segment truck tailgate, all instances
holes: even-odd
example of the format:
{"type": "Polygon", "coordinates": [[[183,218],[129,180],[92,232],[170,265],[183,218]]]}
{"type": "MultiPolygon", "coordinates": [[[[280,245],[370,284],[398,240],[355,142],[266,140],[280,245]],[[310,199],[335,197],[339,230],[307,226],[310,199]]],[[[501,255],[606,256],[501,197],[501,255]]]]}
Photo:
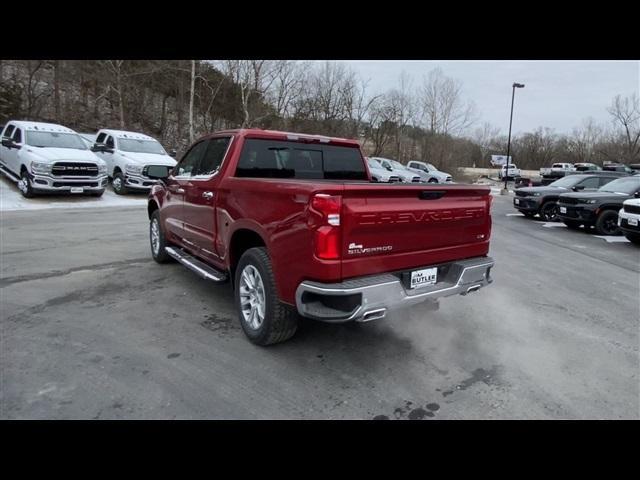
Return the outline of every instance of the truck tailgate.
{"type": "Polygon", "coordinates": [[[461,259],[487,255],[491,228],[490,206],[491,202],[490,189],[486,187],[463,185],[413,186],[374,185],[352,185],[345,185],[342,210],[342,277],[346,278],[438,264],[461,259]]]}

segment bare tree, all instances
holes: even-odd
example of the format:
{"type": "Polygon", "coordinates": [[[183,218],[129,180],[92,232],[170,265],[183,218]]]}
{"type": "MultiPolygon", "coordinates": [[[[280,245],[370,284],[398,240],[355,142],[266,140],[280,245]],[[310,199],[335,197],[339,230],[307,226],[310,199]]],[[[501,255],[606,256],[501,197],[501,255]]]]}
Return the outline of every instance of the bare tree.
{"type": "Polygon", "coordinates": [[[484,161],[492,149],[492,144],[495,138],[499,136],[500,132],[500,128],[492,126],[489,122],[485,122],[481,127],[476,129],[473,134],[472,139],[478,146],[480,149],[482,161],[484,161]]]}
{"type": "Polygon", "coordinates": [[[624,97],[617,95],[613,100],[611,106],[607,109],[613,118],[614,124],[619,124],[622,128],[626,147],[625,158],[626,162],[634,162],[640,159],[640,101],[637,93],[633,93],[630,97],[624,97]]]}
{"type": "Polygon", "coordinates": [[[422,121],[424,126],[429,132],[439,134],[460,134],[471,126],[477,120],[477,113],[473,102],[465,102],[462,97],[462,87],[461,82],[445,76],[441,69],[437,68],[429,72],[428,76],[423,78],[423,82],[418,94],[422,112],[422,121]]]}

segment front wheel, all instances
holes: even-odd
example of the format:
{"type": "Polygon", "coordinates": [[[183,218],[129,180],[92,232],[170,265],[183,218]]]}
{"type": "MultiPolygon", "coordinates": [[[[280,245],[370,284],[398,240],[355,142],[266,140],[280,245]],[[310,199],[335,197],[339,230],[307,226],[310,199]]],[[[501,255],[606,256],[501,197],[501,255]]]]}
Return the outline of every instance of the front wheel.
{"type": "Polygon", "coordinates": [[[554,222],[558,217],[558,207],[556,202],[551,201],[543,204],[540,209],[539,214],[542,219],[548,222],[554,222]]]}
{"type": "Polygon", "coordinates": [[[112,186],[116,194],[123,195],[127,193],[128,191],[125,185],[125,180],[123,175],[121,172],[117,172],[114,176],[112,182],[112,186]]]}
{"type": "Polygon", "coordinates": [[[173,259],[166,253],[165,247],[168,246],[163,230],[161,226],[159,210],[155,210],[151,216],[150,225],[150,245],[153,259],[158,263],[165,263],[173,259]]]}
{"type": "Polygon", "coordinates": [[[23,168],[21,172],[21,177],[18,183],[18,187],[22,194],[26,198],[31,198],[35,195],[33,190],[31,184],[27,170],[23,168]]]}
{"type": "Polygon", "coordinates": [[[622,233],[618,226],[618,212],[611,210],[605,210],[599,215],[597,220],[595,224],[595,228],[597,232],[601,235],[613,235],[611,236],[619,235],[622,233]]]}
{"type": "Polygon", "coordinates": [[[247,250],[241,257],[235,272],[235,298],[241,325],[244,332],[251,342],[262,346],[282,342],[293,336],[297,329],[298,323],[298,315],[296,309],[278,300],[276,283],[270,258],[264,246],[247,250]]]}
{"type": "Polygon", "coordinates": [[[428,183],[438,183],[438,180],[435,178],[430,178],[428,181],[428,183]]]}

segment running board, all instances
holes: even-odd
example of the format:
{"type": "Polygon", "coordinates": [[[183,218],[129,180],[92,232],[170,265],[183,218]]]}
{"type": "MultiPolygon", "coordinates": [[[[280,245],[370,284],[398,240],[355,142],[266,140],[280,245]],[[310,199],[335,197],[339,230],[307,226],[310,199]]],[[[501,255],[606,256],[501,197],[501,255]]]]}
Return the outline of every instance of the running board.
{"type": "Polygon", "coordinates": [[[227,274],[212,267],[203,262],[179,248],[175,247],[164,247],[167,254],[204,279],[216,282],[224,282],[228,280],[228,276],[227,274]]]}
{"type": "Polygon", "coordinates": [[[12,180],[18,182],[16,181],[20,181],[20,177],[17,176],[6,167],[4,165],[0,164],[0,171],[6,175],[12,180]]]}

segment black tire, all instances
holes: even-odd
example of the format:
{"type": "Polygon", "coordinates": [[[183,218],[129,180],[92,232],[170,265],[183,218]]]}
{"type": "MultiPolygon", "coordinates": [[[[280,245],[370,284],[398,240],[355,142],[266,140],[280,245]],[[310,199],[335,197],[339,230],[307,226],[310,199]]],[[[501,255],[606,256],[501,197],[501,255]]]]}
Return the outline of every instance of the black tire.
{"type": "Polygon", "coordinates": [[[614,236],[623,234],[618,225],[618,212],[611,210],[605,210],[601,212],[596,221],[595,226],[596,231],[601,235],[609,235],[614,236]]]}
{"type": "Polygon", "coordinates": [[[625,237],[632,243],[640,246],[640,234],[633,233],[629,232],[624,232],[625,237]]]}
{"type": "Polygon", "coordinates": [[[428,183],[438,183],[438,180],[435,178],[430,178],[428,181],[428,183]]]}
{"type": "Polygon", "coordinates": [[[540,217],[544,220],[548,222],[555,222],[558,218],[558,207],[556,201],[547,201],[540,207],[539,212],[540,217]]]}
{"type": "Polygon", "coordinates": [[[252,343],[263,346],[282,342],[292,337],[297,330],[299,317],[296,310],[289,305],[283,303],[278,299],[276,282],[267,250],[263,247],[257,247],[246,250],[237,264],[234,281],[235,289],[235,301],[239,316],[240,323],[245,334],[252,343]],[[241,301],[241,277],[244,270],[249,266],[254,267],[259,273],[264,291],[264,318],[259,326],[255,328],[250,325],[243,315],[241,301]]]}
{"type": "Polygon", "coordinates": [[[113,189],[117,195],[124,195],[128,193],[128,189],[125,185],[125,180],[124,175],[120,172],[116,172],[113,177],[112,184],[113,189]]]}
{"type": "Polygon", "coordinates": [[[34,198],[35,194],[30,181],[28,171],[23,167],[21,171],[21,178],[19,182],[18,187],[21,193],[24,198],[34,198]]]}
{"type": "Polygon", "coordinates": [[[159,210],[155,210],[151,216],[149,228],[150,242],[150,246],[153,259],[158,263],[167,263],[173,259],[167,253],[165,249],[169,244],[166,239],[160,220],[159,210]],[[158,241],[157,249],[154,245],[154,236],[153,234],[154,224],[156,225],[158,234],[157,242],[158,241]]]}

